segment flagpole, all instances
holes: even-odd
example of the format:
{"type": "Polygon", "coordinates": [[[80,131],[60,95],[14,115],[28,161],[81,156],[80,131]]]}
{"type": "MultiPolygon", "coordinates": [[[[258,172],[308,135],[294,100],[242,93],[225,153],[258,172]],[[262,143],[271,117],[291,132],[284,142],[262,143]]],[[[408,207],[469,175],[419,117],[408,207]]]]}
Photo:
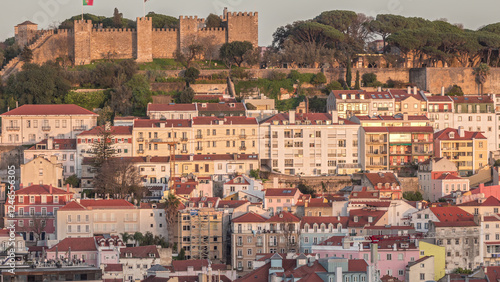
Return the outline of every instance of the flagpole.
{"type": "Polygon", "coordinates": [[[144,17],[146,17],[145,8],[145,6],[146,0],[143,0],[143,9],[144,17]]]}
{"type": "Polygon", "coordinates": [[[82,17],[81,18],[83,22],[84,16],[84,4],[83,0],[81,0],[82,6],[82,17]]]}

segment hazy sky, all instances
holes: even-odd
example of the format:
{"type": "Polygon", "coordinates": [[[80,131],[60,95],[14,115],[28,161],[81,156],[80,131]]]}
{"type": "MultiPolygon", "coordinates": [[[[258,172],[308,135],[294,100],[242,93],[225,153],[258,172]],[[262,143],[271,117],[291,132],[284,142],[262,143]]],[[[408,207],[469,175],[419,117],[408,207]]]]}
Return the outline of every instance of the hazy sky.
{"type": "MultiPolygon", "coordinates": [[[[466,28],[475,29],[484,25],[500,21],[498,14],[500,3],[496,0],[381,0],[310,0],[306,1],[290,0],[187,0],[180,1],[155,0],[149,0],[146,4],[146,12],[152,11],[177,17],[181,15],[197,15],[204,18],[210,13],[221,14],[224,7],[228,7],[232,11],[259,11],[259,45],[263,46],[270,44],[273,32],[280,26],[301,19],[309,19],[326,10],[350,10],[364,13],[371,16],[384,13],[400,14],[406,16],[418,16],[433,20],[446,17],[451,23],[462,23],[466,28]]],[[[17,0],[9,1],[3,0],[4,3],[0,11],[0,41],[14,35],[14,26],[26,20],[30,20],[39,24],[39,28],[45,28],[77,14],[81,14],[82,8],[82,0],[17,0]]],[[[116,6],[127,18],[134,18],[143,15],[143,0],[94,0],[94,7],[84,7],[84,12],[99,15],[111,16],[116,6]]]]}

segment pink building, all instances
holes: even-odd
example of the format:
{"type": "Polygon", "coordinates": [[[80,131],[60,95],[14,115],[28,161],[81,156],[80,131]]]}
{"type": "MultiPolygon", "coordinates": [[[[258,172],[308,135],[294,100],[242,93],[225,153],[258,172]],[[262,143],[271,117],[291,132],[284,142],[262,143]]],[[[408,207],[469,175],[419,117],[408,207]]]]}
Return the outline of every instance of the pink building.
{"type": "Polygon", "coordinates": [[[407,237],[392,237],[378,241],[379,242],[367,240],[363,237],[345,237],[334,236],[320,244],[312,246],[312,253],[318,254],[319,258],[337,257],[351,259],[365,259],[371,266],[371,250],[372,244],[377,244],[378,248],[378,257],[377,268],[380,272],[380,276],[389,275],[404,281],[405,277],[405,270],[408,263],[418,260],[420,256],[418,245],[407,240],[407,237]]]}
{"type": "Polygon", "coordinates": [[[87,237],[85,238],[67,238],[61,241],[57,244],[51,248],[47,250],[47,260],[66,260],[82,262],[86,263],[87,265],[91,265],[98,266],[98,251],[97,247],[95,243],[94,237],[87,237]]]}
{"type": "Polygon", "coordinates": [[[10,223],[15,223],[18,228],[18,231],[26,241],[52,240],[56,239],[56,216],[57,210],[67,204],[73,197],[73,193],[67,185],[66,190],[53,187],[50,185],[34,185],[23,188],[21,183],[21,189],[16,191],[13,206],[8,203],[5,206],[5,212],[4,223],[6,227],[10,223]],[[9,213],[14,209],[14,218],[9,217],[9,213]]]}
{"type": "Polygon", "coordinates": [[[289,188],[287,189],[267,189],[265,192],[264,204],[264,208],[272,213],[278,213],[285,210],[291,211],[291,207],[295,205],[302,194],[297,188],[289,188]]]}

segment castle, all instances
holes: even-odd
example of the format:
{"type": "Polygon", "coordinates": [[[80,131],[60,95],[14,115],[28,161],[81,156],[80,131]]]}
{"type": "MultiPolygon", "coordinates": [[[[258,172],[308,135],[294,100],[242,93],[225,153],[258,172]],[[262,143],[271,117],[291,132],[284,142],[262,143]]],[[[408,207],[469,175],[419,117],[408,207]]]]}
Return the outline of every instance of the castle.
{"type": "Polygon", "coordinates": [[[134,59],[138,62],[149,62],[156,58],[173,58],[176,50],[182,50],[193,42],[209,38],[218,49],[222,44],[237,41],[250,41],[254,47],[258,47],[258,13],[240,13],[229,12],[226,7],[221,17],[222,25],[218,28],[206,28],[205,19],[194,17],[179,16],[179,28],[168,29],[164,28],[153,28],[152,18],[146,17],[137,18],[137,29],[123,29],[103,28],[93,24],[91,20],[75,20],[73,30],[54,30],[44,31],[38,30],[37,25],[31,22],[25,22],[15,27],[15,38],[18,45],[22,47],[27,46],[33,49],[34,62],[39,63],[65,56],[69,57],[75,65],[88,64],[95,60],[103,59],[111,57],[115,59],[134,59]]]}

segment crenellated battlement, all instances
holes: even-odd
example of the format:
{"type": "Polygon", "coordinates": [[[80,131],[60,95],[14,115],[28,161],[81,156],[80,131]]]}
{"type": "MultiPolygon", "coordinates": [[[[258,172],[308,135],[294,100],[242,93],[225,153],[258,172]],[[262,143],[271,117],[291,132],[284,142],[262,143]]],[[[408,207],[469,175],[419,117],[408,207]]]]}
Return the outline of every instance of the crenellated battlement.
{"type": "Polygon", "coordinates": [[[258,16],[258,12],[231,12],[227,14],[231,15],[229,16],[236,17],[256,17],[258,16]]]}
{"type": "Polygon", "coordinates": [[[138,17],[137,20],[137,22],[152,22],[152,18],[150,17],[138,17]]]}
{"type": "Polygon", "coordinates": [[[92,24],[92,21],[90,20],[75,20],[75,23],[80,24],[92,24]]]}
{"type": "Polygon", "coordinates": [[[218,27],[220,28],[204,28],[200,29],[200,32],[217,32],[224,31],[227,29],[223,27],[218,27]]]}
{"type": "Polygon", "coordinates": [[[107,32],[109,33],[114,32],[118,33],[129,32],[136,32],[136,29],[122,28],[94,28],[93,27],[92,32],[107,32]]]}
{"type": "Polygon", "coordinates": [[[174,28],[153,28],[153,32],[178,32],[178,29],[174,28]]]}

